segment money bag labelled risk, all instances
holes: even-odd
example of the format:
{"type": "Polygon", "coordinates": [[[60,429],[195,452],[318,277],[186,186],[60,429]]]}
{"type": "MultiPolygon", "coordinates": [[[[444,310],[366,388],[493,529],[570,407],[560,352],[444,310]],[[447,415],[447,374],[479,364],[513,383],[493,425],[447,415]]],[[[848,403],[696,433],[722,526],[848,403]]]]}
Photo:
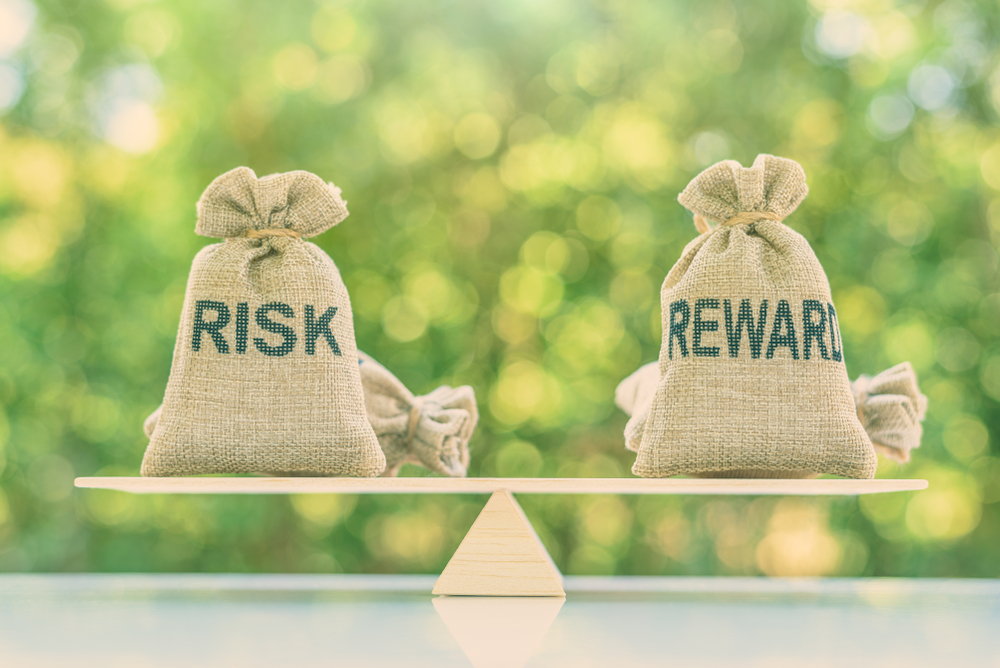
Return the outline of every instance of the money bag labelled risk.
{"type": "Polygon", "coordinates": [[[783,223],[809,192],[801,165],[791,160],[760,154],[749,169],[732,160],[719,163],[699,174],[679,196],[680,203],[693,212],[700,235],[689,244],[662,284],[661,297],[663,331],[657,380],[632,472],[645,477],[675,476],[795,478],[827,473],[850,478],[873,478],[878,461],[871,441],[859,421],[844,360],[837,318],[827,278],[807,240],[783,223]]]}
{"type": "Polygon", "coordinates": [[[308,475],[378,476],[385,468],[385,459],[365,411],[349,296],[335,264],[322,249],[304,239],[322,233],[349,216],[339,189],[310,173],[298,171],[257,178],[253,171],[242,166],[215,179],[199,200],[196,233],[225,240],[200,250],[190,272],[171,371],[162,406],[147,422],[151,438],[141,466],[145,477],[228,473],[256,473],[308,475]]]}

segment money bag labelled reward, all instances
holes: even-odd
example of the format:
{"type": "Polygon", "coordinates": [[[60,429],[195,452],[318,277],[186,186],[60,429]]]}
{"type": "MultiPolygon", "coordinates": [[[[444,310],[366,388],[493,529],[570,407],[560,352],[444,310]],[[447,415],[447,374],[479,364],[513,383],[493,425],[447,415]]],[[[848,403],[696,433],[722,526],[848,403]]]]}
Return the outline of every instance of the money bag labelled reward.
{"type": "Polygon", "coordinates": [[[349,296],[335,264],[324,251],[304,239],[322,233],[348,216],[339,189],[306,172],[298,171],[257,178],[253,171],[242,166],[215,179],[199,200],[196,234],[226,239],[199,251],[190,273],[171,370],[162,407],[154,422],[142,466],[142,475],[159,476],[254,472],[271,474],[376,476],[383,471],[386,462],[365,412],[349,296]]]}
{"type": "MultiPolygon", "coordinates": [[[[850,384],[858,417],[878,453],[901,463],[908,462],[912,450],[920,446],[923,422],[927,406],[927,397],[919,391],[916,373],[909,362],[903,362],[872,377],[863,374],[850,384]]],[[[624,431],[626,449],[638,452],[659,380],[659,362],[651,362],[643,366],[622,381],[616,389],[615,404],[630,417],[624,431]]]]}
{"type": "Polygon", "coordinates": [[[466,477],[470,460],[468,445],[478,422],[478,411],[473,388],[469,386],[452,387],[442,386],[424,396],[416,396],[399,381],[397,377],[368,355],[359,351],[358,356],[368,418],[377,436],[387,462],[383,476],[395,476],[405,462],[422,466],[433,472],[452,477],[466,477]]]}
{"type": "Polygon", "coordinates": [[[791,160],[760,154],[749,169],[732,160],[719,163],[699,174],[679,196],[680,203],[693,212],[700,235],[689,244],[662,284],[661,296],[663,331],[659,362],[659,378],[632,471],[645,478],[674,476],[795,478],[827,473],[850,478],[873,478],[877,463],[873,445],[857,417],[828,279],[806,239],[783,223],[808,193],[802,166],[791,160]]]}

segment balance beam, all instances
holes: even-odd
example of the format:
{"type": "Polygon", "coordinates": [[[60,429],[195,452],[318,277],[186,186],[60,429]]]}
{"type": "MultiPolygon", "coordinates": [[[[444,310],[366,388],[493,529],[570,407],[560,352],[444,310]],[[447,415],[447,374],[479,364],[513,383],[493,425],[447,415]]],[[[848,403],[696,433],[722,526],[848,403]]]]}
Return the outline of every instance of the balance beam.
{"type": "Polygon", "coordinates": [[[147,494],[492,494],[489,500],[435,584],[433,594],[488,596],[565,596],[560,573],[515,499],[513,494],[720,495],[843,496],[920,490],[928,488],[926,479],[696,479],[680,478],[658,479],[630,478],[460,478],[414,477],[369,478],[255,477],[77,477],[75,487],[147,494]]]}

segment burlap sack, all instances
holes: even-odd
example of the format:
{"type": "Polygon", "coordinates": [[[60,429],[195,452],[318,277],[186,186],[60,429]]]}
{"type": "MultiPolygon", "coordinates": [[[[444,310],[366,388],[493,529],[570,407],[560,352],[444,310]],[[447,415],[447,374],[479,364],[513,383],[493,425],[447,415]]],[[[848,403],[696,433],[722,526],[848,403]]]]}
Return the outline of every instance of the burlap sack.
{"type": "Polygon", "coordinates": [[[388,370],[369,356],[359,351],[358,355],[367,416],[375,432],[387,462],[383,476],[396,476],[403,463],[412,463],[424,467],[433,472],[452,477],[466,477],[470,459],[468,444],[478,422],[478,411],[473,389],[469,386],[452,387],[442,386],[424,396],[415,396],[388,370]]]}
{"type": "MultiPolygon", "coordinates": [[[[362,351],[358,351],[362,389],[364,394],[367,417],[375,432],[387,462],[383,477],[396,476],[403,463],[412,463],[449,477],[466,477],[470,458],[468,444],[478,422],[478,410],[473,389],[468,386],[453,388],[443,385],[427,395],[415,396],[388,370],[362,351]]],[[[147,437],[151,437],[162,411],[162,406],[147,418],[144,427],[147,437]]]]}
{"type": "Polygon", "coordinates": [[[714,165],[697,176],[678,198],[693,214],[701,235],[688,245],[662,285],[663,335],[659,363],[660,377],[632,472],[645,477],[666,477],[682,474],[716,477],[801,477],[825,473],[854,478],[873,478],[877,462],[874,448],[858,419],[844,363],[840,336],[827,278],[806,239],[782,223],[807,195],[804,171],[795,161],[761,154],[748,169],[731,160],[714,165]],[[714,229],[706,221],[719,223],[714,229]]]}
{"type": "MultiPolygon", "coordinates": [[[[871,377],[864,374],[850,384],[859,419],[877,451],[901,463],[909,462],[911,450],[919,447],[922,435],[922,422],[927,406],[927,398],[919,391],[916,374],[907,361],[871,377]]],[[[626,448],[637,452],[642,440],[653,399],[660,379],[658,362],[652,362],[643,366],[622,381],[616,389],[616,405],[630,417],[624,431],[626,448]]]]}
{"type": "Polygon", "coordinates": [[[320,248],[302,239],[322,233],[349,215],[338,188],[302,171],[257,178],[252,170],[240,167],[215,179],[199,200],[197,234],[227,239],[198,252],[190,274],[171,371],[161,411],[154,423],[141,474],[155,476],[250,472],[305,475],[376,476],[382,472],[386,462],[365,412],[349,297],[335,264],[320,248]]]}

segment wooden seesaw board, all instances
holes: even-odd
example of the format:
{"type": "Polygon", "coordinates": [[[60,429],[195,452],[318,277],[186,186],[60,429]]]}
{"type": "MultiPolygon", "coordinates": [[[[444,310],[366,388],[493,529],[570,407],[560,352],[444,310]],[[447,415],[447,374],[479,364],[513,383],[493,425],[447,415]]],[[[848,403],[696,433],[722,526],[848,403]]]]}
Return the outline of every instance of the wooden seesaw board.
{"type": "Polygon", "coordinates": [[[434,586],[433,594],[488,596],[565,596],[561,575],[515,499],[514,493],[547,494],[600,494],[785,495],[792,496],[847,495],[923,490],[928,486],[927,481],[915,479],[740,479],[544,478],[449,478],[427,477],[358,478],[256,477],[187,477],[165,478],[122,477],[84,477],[75,479],[76,487],[148,494],[492,494],[490,498],[434,586]]]}

